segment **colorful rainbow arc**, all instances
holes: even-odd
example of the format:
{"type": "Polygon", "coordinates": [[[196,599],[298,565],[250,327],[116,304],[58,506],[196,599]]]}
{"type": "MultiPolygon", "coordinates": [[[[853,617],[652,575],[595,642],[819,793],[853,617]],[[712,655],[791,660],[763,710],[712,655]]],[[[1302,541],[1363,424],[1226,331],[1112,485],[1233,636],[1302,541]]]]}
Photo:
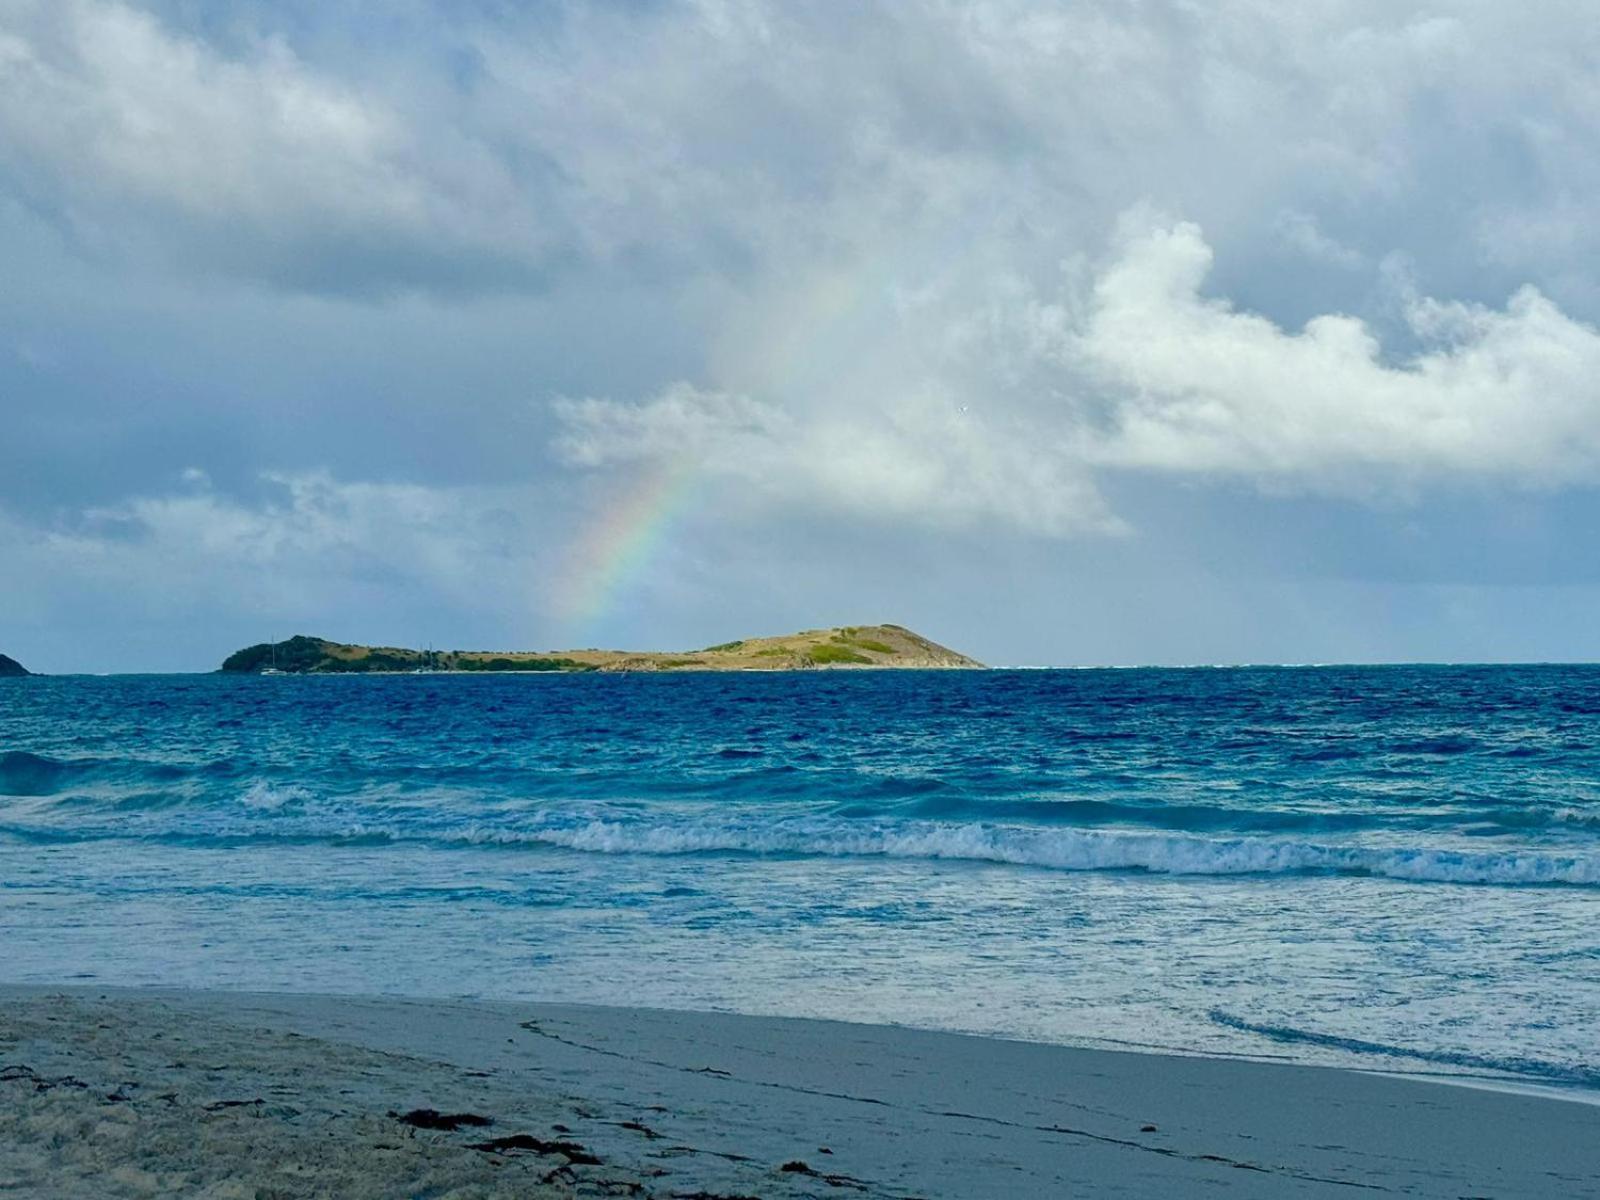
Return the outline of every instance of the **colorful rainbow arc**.
{"type": "Polygon", "coordinates": [[[695,492],[696,473],[690,460],[641,465],[638,476],[620,489],[574,540],[554,598],[555,615],[570,634],[582,634],[609,613],[628,581],[643,571],[664,539],[675,518],[688,506],[695,492]]]}
{"type": "MultiPolygon", "coordinates": [[[[958,271],[981,239],[975,229],[952,229],[949,245],[931,247],[914,243],[889,249],[846,270],[817,273],[808,286],[791,294],[785,335],[766,347],[757,375],[775,383],[777,396],[826,394],[841,374],[870,359],[886,325],[894,322],[898,280],[920,277],[929,286],[958,271]]],[[[700,471],[694,459],[688,458],[641,466],[637,477],[618,491],[574,539],[554,594],[554,613],[569,635],[582,636],[611,611],[631,581],[643,572],[697,492],[700,471]]]]}

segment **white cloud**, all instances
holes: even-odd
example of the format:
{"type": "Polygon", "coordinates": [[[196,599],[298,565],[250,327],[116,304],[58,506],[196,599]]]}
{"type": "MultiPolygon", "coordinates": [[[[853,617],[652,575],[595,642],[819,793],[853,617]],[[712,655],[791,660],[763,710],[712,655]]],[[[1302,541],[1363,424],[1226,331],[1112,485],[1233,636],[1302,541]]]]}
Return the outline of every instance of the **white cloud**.
{"type": "Polygon", "coordinates": [[[1136,5],[1100,0],[1051,9],[1019,0],[814,8],[776,3],[512,8],[417,3],[375,39],[361,7],[329,6],[300,22],[274,17],[273,6],[230,5],[232,21],[184,19],[191,6],[160,5],[159,18],[133,0],[0,0],[0,191],[21,194],[89,247],[158,249],[183,266],[339,294],[396,288],[550,288],[554,274],[637,273],[715,329],[749,302],[765,305],[809,276],[875,258],[910,293],[979,241],[994,267],[1034,278],[1057,260],[1094,253],[1118,213],[1140,197],[1200,219],[1225,251],[1258,240],[1272,224],[1298,249],[1347,263],[1416,248],[1455,262],[1466,246],[1503,271],[1561,271],[1564,249],[1600,250],[1573,203],[1600,187],[1592,119],[1600,29],[1576,0],[1553,1],[1534,15],[1479,1],[1440,13],[1370,0],[1265,9],[1255,0],[1136,5]]]}
{"type": "Polygon", "coordinates": [[[1317,316],[1296,333],[1200,293],[1213,256],[1196,225],[1181,223],[1134,235],[1095,285],[1091,315],[1068,349],[1113,398],[1111,430],[1091,446],[1094,461],[1119,467],[1236,476],[1309,488],[1391,487],[1449,475],[1497,477],[1533,487],[1592,482],[1600,475],[1600,331],[1565,315],[1535,288],[1523,287],[1500,309],[1414,297],[1403,312],[1410,331],[1426,348],[1406,361],[1388,362],[1376,333],[1361,320],[1337,313],[1317,316]]]}
{"type": "MultiPolygon", "coordinates": [[[[911,234],[932,254],[974,229],[1012,243],[1014,269],[1091,251],[1116,213],[1141,196],[1201,218],[1225,243],[1252,236],[1284,209],[1316,221],[1330,211],[1353,251],[1378,259],[1426,220],[1454,227],[1448,251],[1512,221],[1596,248],[1588,232],[1564,223],[1573,198],[1594,192],[1592,57],[1600,38],[1581,3],[1549,3],[1537,15],[1471,2],[1442,15],[1370,0],[1264,10],[1255,0],[1137,5],[1101,0],[1052,9],[1010,0],[812,8],[778,3],[547,7],[528,12],[421,3],[374,39],[365,10],[339,5],[274,30],[272,5],[240,5],[228,39],[169,4],[158,18],[132,0],[0,0],[0,173],[90,245],[157,243],[188,264],[334,291],[381,285],[544,286],[555,265],[766,281],[911,234]],[[1471,170],[1473,203],[1440,204],[1462,179],[1471,170]]],[[[939,265],[920,257],[898,265],[910,277],[939,265]]]]}
{"type": "Polygon", "coordinates": [[[719,464],[727,473],[756,478],[770,470],[775,450],[794,436],[794,421],[785,413],[740,395],[703,391],[680,381],[642,405],[625,405],[599,398],[558,399],[553,406],[566,431],[557,439],[557,449],[571,462],[588,467],[639,459],[687,460],[700,464],[719,464]]]}
{"type": "Polygon", "coordinates": [[[317,256],[331,261],[320,282],[334,291],[360,285],[375,255],[378,274],[403,279],[421,272],[449,275],[451,258],[478,263],[486,253],[528,260],[540,248],[503,167],[464,139],[418,128],[390,100],[312,69],[279,38],[258,38],[237,58],[166,27],[148,13],[114,0],[6,0],[0,7],[0,166],[34,205],[67,224],[85,245],[112,249],[154,239],[171,244],[190,265],[205,264],[302,283],[318,276],[317,256]],[[496,220],[518,231],[512,239],[486,229],[496,220]]]}
{"type": "Polygon", "coordinates": [[[265,43],[251,61],[227,62],[201,43],[170,35],[150,16],[120,5],[62,0],[48,5],[12,5],[9,15],[21,28],[0,42],[5,92],[4,125],[8,148],[78,176],[79,184],[97,183],[140,200],[160,199],[202,216],[267,216],[284,205],[344,208],[385,219],[406,219],[417,202],[410,187],[385,166],[403,143],[404,133],[382,109],[306,71],[282,43],[265,43]]]}
{"type": "Polygon", "coordinates": [[[939,526],[992,522],[1052,534],[1119,529],[1082,473],[1012,432],[985,427],[982,415],[940,396],[915,397],[915,404],[896,404],[907,397],[890,395],[854,408],[792,412],[742,396],[702,391],[681,381],[639,405],[599,399],[557,401],[556,412],[564,427],[556,448],[573,464],[592,467],[647,459],[689,465],[704,475],[734,482],[747,498],[886,521],[910,521],[939,526]]]}
{"type": "Polygon", "coordinates": [[[933,301],[915,304],[909,325],[887,322],[867,365],[854,357],[818,388],[794,391],[783,371],[767,380],[780,400],[705,390],[681,382],[639,405],[599,399],[558,402],[559,449],[568,461],[588,468],[641,459],[686,461],[772,501],[931,524],[992,522],[1050,536],[1120,529],[1094,482],[1106,470],[1249,480],[1271,490],[1397,495],[1438,480],[1493,479],[1531,488],[1590,483],[1600,476],[1600,331],[1569,317],[1531,286],[1518,290],[1503,309],[1410,296],[1403,307],[1410,335],[1425,348],[1394,362],[1366,322],[1336,313],[1317,316],[1295,332],[1202,293],[1214,255],[1193,223],[1156,223],[1140,209],[1127,217],[1118,252],[1080,293],[1070,285],[1051,303],[1020,284],[974,312],[933,301]]]}

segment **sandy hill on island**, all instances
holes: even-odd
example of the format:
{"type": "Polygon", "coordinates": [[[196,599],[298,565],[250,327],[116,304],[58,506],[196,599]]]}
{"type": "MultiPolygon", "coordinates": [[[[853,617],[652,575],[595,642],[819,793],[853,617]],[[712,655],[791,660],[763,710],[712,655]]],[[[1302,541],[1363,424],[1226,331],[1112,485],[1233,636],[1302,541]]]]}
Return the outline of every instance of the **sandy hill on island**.
{"type": "Polygon", "coordinates": [[[783,636],[745,639],[685,652],[640,652],[591,649],[544,652],[425,650],[345,644],[299,635],[282,642],[257,644],[232,654],[222,664],[221,671],[238,673],[523,672],[799,670],[822,668],[979,668],[984,665],[895,624],[836,627],[783,636]]]}

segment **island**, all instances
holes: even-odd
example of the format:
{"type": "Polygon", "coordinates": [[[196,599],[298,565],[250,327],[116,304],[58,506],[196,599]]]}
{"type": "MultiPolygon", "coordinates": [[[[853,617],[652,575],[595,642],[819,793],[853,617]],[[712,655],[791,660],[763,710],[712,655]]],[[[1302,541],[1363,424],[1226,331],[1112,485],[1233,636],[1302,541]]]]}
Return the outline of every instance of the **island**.
{"type": "Polygon", "coordinates": [[[235,652],[219,668],[225,673],[286,674],[519,672],[583,672],[805,670],[824,668],[981,669],[983,664],[895,624],[881,624],[812,630],[785,636],[750,638],[684,652],[643,652],[591,649],[544,652],[502,651],[422,650],[340,643],[301,634],[281,642],[257,644],[235,652]]]}
{"type": "Polygon", "coordinates": [[[0,654],[0,677],[19,677],[28,676],[32,674],[18,662],[4,654],[0,654]]]}

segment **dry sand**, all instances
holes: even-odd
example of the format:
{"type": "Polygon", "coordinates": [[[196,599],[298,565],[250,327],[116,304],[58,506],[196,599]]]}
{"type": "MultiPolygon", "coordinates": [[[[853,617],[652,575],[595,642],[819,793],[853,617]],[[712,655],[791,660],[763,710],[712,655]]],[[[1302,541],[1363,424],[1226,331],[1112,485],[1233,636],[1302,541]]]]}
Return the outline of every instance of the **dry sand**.
{"type": "Polygon", "coordinates": [[[1318,1068],[1063,1048],[865,1025],[597,1007],[13,987],[0,991],[0,1196],[421,1197],[551,1196],[732,1197],[1283,1197],[1393,1194],[1414,1197],[1600,1197],[1600,1106],[1318,1068]],[[416,1109],[489,1118],[493,1123],[434,1130],[398,1119],[416,1109]]]}

